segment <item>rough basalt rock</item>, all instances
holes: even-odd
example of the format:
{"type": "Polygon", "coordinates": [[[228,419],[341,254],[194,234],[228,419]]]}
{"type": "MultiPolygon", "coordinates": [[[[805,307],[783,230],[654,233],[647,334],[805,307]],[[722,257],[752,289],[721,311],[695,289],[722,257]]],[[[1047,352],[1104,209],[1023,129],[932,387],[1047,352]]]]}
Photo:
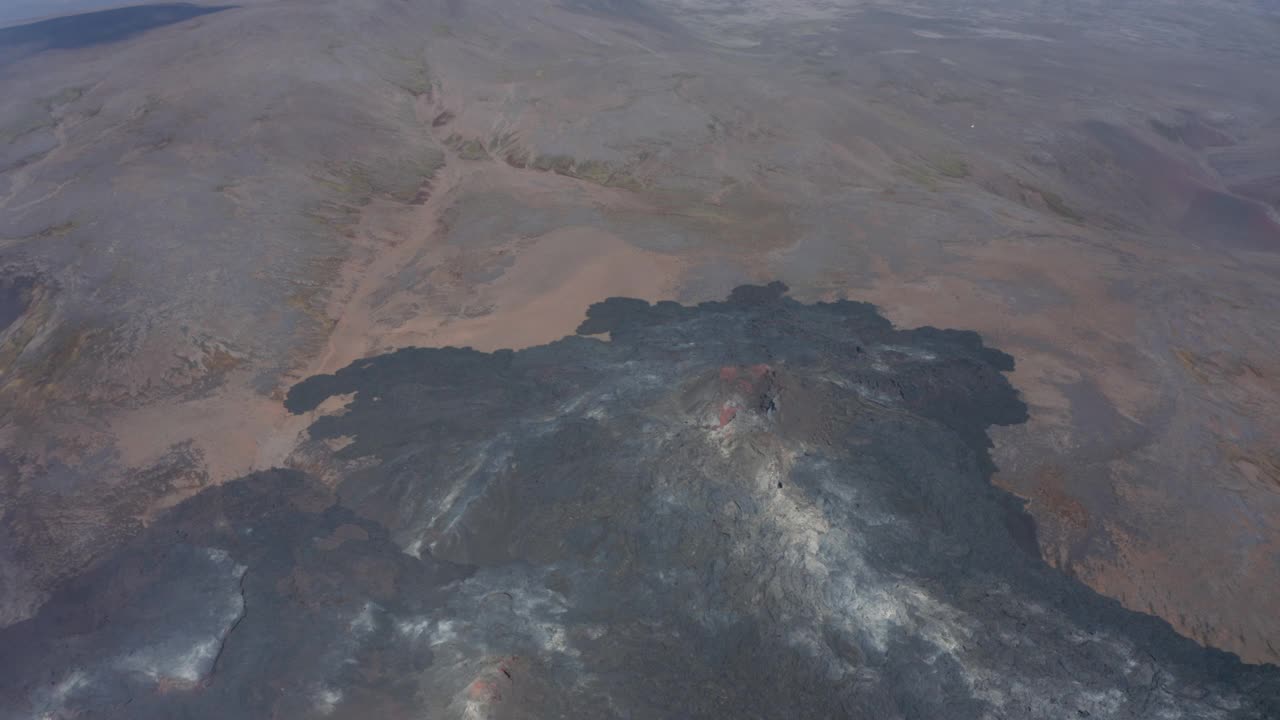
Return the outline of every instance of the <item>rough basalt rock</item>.
{"type": "Polygon", "coordinates": [[[1255,718],[1280,717],[1280,672],[1194,645],[1154,618],[1125,610],[1039,560],[1033,526],[1015,499],[990,485],[989,426],[1024,422],[1026,409],[1003,375],[1014,362],[969,331],[895,329],[868,304],[852,302],[801,304],[776,285],[738,288],[726,301],[687,306],[615,298],[593,306],[577,335],[541,347],[488,353],[456,348],[400,350],[298,383],[285,401],[292,412],[309,412],[331,397],[354,394],[345,411],[316,420],[305,454],[339,481],[334,489],[296,470],[261,473],[206,491],[172,510],[128,547],[64,589],[36,618],[0,631],[1,708],[37,716],[172,717],[516,717],[1255,718]]]}

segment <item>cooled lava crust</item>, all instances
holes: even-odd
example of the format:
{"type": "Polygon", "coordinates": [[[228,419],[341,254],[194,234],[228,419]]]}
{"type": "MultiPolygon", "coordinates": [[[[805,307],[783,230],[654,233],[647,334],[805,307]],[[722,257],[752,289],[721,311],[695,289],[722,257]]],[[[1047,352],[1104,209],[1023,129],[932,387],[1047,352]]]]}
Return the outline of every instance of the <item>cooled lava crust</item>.
{"type": "Polygon", "coordinates": [[[593,306],[576,336],[526,350],[405,349],[296,384],[285,402],[298,414],[350,393],[347,410],[314,421],[299,470],[264,471],[203,492],[164,515],[124,549],[64,587],[35,618],[0,631],[0,709],[5,717],[696,718],[1280,718],[1280,671],[1249,665],[1178,636],[1161,620],[1123,609],[1039,560],[1033,526],[1017,500],[992,486],[987,427],[1025,421],[1026,409],[1005,377],[1014,361],[969,332],[928,328],[897,330],[870,305],[856,302],[801,304],[776,285],[738,287],[726,301],[692,306],[614,298],[593,306]]]}

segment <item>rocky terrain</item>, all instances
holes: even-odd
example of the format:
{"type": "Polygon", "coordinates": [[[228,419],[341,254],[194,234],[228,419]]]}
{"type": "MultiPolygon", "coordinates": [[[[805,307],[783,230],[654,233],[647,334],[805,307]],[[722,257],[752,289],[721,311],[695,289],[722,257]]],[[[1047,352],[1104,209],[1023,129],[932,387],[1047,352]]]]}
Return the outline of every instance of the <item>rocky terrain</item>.
{"type": "Polygon", "coordinates": [[[845,301],[807,306],[785,298],[778,285],[739,287],[727,301],[689,306],[616,298],[592,307],[578,336],[518,351],[404,349],[301,381],[284,401],[291,413],[309,412],[335,396],[352,398],[344,413],[322,417],[309,427],[306,453],[341,480],[334,485],[298,471],[264,470],[187,499],[51,599],[34,618],[0,632],[6,696],[26,700],[36,717],[599,717],[1071,717],[1270,718],[1280,711],[1280,670],[1248,667],[1223,652],[1203,650],[1155,618],[1126,610],[1043,564],[1021,503],[991,485],[986,427],[1025,422],[1026,408],[1002,374],[1014,362],[969,331],[894,330],[870,305],[845,301]]]}
{"type": "Polygon", "coordinates": [[[0,643],[7,667],[0,712],[22,717],[181,715],[235,707],[241,715],[538,716],[880,715],[895,717],[1141,717],[1274,717],[1274,666],[1280,659],[1280,364],[1280,90],[1270,78],[1280,17],[1272,3],[739,1],[249,0],[231,5],[12,4],[0,24],[0,342],[0,643]],[[737,290],[733,288],[777,280],[791,290],[737,290]]]}

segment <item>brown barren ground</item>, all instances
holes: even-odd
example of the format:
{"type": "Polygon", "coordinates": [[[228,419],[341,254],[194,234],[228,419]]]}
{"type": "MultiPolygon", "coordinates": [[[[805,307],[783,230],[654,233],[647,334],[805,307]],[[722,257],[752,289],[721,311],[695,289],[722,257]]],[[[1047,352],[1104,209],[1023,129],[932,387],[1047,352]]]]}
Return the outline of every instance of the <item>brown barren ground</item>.
{"type": "Polygon", "coordinates": [[[297,450],[315,416],[343,412],[342,400],[290,417],[280,402],[294,382],[380,352],[410,346],[528,347],[572,333],[589,305],[612,295],[689,302],[718,299],[741,282],[783,280],[801,300],[844,297],[875,302],[895,324],[973,329],[1018,361],[1010,378],[1030,408],[1030,422],[993,431],[998,484],[1028,500],[1045,560],[1134,609],[1159,615],[1186,635],[1257,662],[1280,662],[1280,563],[1280,232],[1271,189],[1280,177],[1280,93],[1272,79],[1275,15],[1262,7],[1153,1],[1090,8],[1027,2],[745,2],[555,3],[252,0],[108,42],[30,52],[4,45],[0,73],[0,447],[0,624],[28,618],[57,586],[182,499],[253,470],[293,465],[333,478],[341,469],[297,450]]]}

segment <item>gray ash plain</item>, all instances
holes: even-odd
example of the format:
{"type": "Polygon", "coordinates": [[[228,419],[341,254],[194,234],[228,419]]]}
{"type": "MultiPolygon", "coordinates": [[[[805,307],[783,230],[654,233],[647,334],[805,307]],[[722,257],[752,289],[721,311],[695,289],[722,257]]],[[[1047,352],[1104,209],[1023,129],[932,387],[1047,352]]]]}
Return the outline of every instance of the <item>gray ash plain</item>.
{"type": "Polygon", "coordinates": [[[1274,718],[1280,715],[1280,670],[1197,645],[1154,617],[1130,611],[1044,563],[1022,502],[991,484],[990,427],[1025,423],[1028,409],[1005,377],[1015,360],[966,330],[896,329],[871,305],[854,301],[801,304],[778,284],[738,287],[726,301],[692,305],[613,298],[592,306],[577,335],[520,351],[406,348],[300,381],[284,399],[289,412],[306,414],[339,397],[347,408],[316,419],[302,448],[309,470],[269,470],[206,489],[171,509],[89,571],[65,583],[34,617],[0,629],[0,716],[6,717],[466,717],[1274,718]]]}

